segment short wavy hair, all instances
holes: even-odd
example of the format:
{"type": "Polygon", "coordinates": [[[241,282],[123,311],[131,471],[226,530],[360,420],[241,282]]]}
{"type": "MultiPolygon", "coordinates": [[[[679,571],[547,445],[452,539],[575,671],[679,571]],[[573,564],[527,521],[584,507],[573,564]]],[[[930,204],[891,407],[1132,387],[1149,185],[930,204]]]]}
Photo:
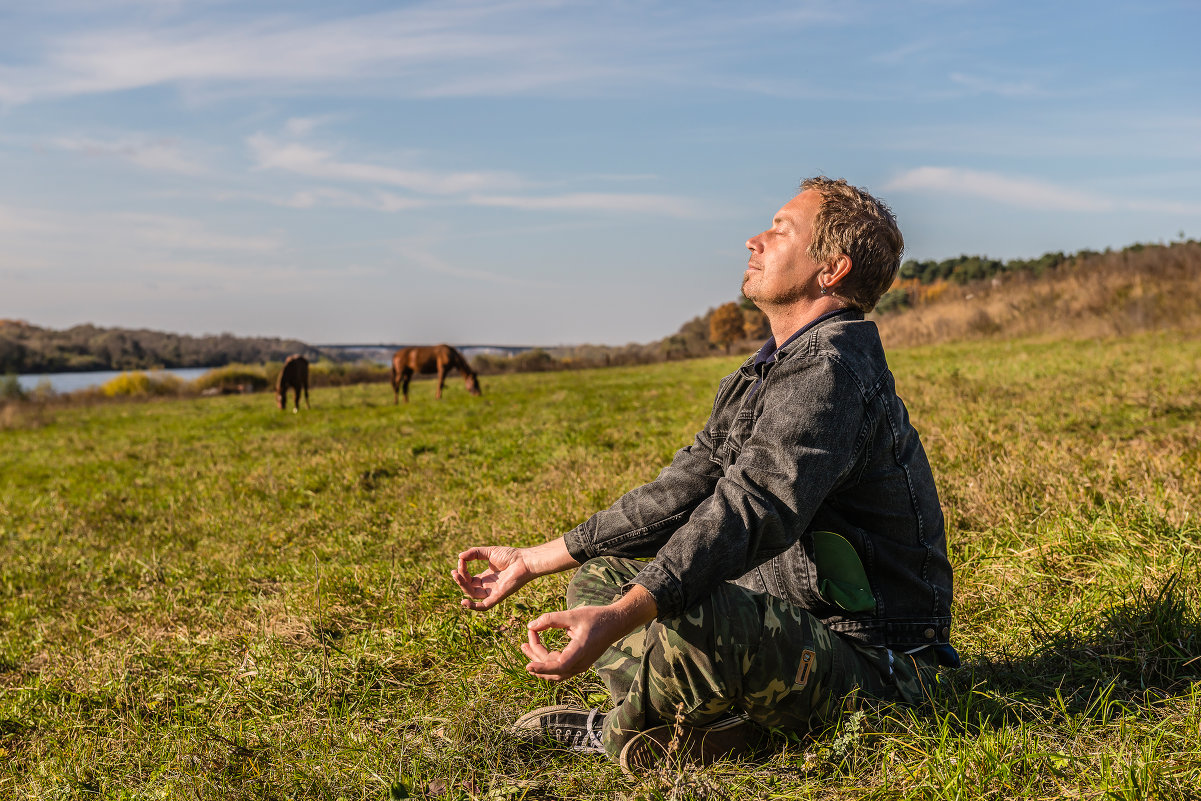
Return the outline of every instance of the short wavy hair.
{"type": "Polygon", "coordinates": [[[864,312],[870,312],[882,296],[893,284],[900,268],[904,241],[893,213],[888,206],[862,189],[850,185],[844,180],[819,176],[802,180],[799,191],[815,190],[823,197],[814,222],[813,241],[809,249],[809,256],[821,264],[828,263],[842,253],[851,259],[852,269],[834,290],[834,294],[864,312]]]}

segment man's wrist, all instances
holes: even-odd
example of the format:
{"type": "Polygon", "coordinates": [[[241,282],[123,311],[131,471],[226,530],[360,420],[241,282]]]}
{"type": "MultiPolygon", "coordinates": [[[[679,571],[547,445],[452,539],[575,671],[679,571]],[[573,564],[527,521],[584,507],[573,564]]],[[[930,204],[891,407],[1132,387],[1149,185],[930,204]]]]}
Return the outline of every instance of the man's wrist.
{"type": "Polygon", "coordinates": [[[644,586],[634,583],[626,593],[611,604],[622,617],[632,622],[632,628],[648,623],[656,618],[658,613],[658,607],[653,595],[644,586]]]}
{"type": "Polygon", "coordinates": [[[568,552],[562,538],[557,539],[537,546],[521,549],[523,561],[532,574],[537,577],[559,572],[574,567],[579,564],[568,552]]]}

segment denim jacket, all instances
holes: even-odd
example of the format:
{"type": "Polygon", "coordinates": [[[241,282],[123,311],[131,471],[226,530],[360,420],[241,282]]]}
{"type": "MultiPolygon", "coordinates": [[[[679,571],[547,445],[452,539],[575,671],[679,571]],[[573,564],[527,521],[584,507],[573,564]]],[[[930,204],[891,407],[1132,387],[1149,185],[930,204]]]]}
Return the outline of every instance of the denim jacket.
{"type": "Polygon", "coordinates": [[[950,641],[952,573],[946,550],[943,517],[928,459],[895,388],[875,324],[850,311],[821,321],[783,345],[757,375],[753,357],[721,381],[708,423],[653,481],[631,491],[565,535],[566,548],[578,562],[604,555],[650,559],[634,581],[653,594],[660,618],[676,617],[708,596],[722,582],[728,581],[802,606],[831,629],[866,645],[908,649],[950,641]]]}

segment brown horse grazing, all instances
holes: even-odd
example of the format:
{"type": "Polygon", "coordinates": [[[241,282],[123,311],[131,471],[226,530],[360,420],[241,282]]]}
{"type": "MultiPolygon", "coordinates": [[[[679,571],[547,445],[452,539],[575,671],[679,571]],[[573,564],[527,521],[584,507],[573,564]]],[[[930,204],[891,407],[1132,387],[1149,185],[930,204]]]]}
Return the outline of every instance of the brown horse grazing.
{"type": "Polygon", "coordinates": [[[391,380],[394,391],[394,403],[398,403],[403,389],[404,402],[408,403],[408,390],[410,379],[414,373],[428,374],[436,372],[438,377],[435,398],[441,399],[445,376],[450,369],[457,369],[463,374],[467,391],[473,395],[478,396],[482,394],[478,377],[465,358],[455,349],[445,344],[433,346],[409,347],[396,351],[392,360],[391,380]]]}
{"type": "Polygon", "coordinates": [[[308,381],[309,365],[308,361],[303,355],[293,354],[286,359],[277,381],[276,390],[276,398],[278,406],[283,411],[286,407],[287,393],[290,388],[295,392],[294,405],[294,413],[298,412],[300,396],[303,389],[306,408],[311,408],[309,404],[308,381]]]}

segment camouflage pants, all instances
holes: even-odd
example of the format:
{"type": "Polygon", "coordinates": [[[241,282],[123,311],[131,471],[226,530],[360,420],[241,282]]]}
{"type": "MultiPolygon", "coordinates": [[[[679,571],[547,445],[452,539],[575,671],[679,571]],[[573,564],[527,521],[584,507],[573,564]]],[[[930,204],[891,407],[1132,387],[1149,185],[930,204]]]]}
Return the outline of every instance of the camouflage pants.
{"type": "MultiPolygon", "coordinates": [[[[614,709],[606,715],[602,738],[607,752],[616,759],[625,743],[638,732],[679,719],[686,725],[703,726],[737,710],[758,724],[775,729],[803,731],[834,717],[848,694],[889,702],[920,703],[937,670],[932,656],[914,656],[858,645],[828,630],[807,611],[775,597],[725,583],[704,602],[675,619],[653,621],[613,644],[594,665],[613,699],[614,709]]],[[[568,587],[568,607],[609,604],[620,595],[620,588],[640,572],[645,563],[629,559],[602,556],[581,566],[568,587]]]]}

